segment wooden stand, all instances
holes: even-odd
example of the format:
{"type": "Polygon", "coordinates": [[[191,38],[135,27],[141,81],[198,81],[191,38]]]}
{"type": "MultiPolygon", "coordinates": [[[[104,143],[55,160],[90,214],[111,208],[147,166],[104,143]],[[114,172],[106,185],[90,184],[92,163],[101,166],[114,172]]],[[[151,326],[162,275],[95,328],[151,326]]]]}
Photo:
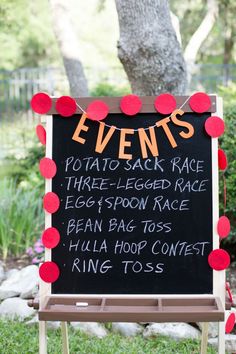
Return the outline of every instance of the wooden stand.
{"type": "Polygon", "coordinates": [[[224,322],[219,321],[224,321],[224,309],[219,298],[211,297],[197,297],[185,298],[173,297],[169,298],[161,297],[149,299],[147,298],[95,297],[91,298],[71,296],[67,297],[59,296],[49,296],[45,298],[44,306],[39,309],[39,301],[35,300],[30,304],[39,310],[39,354],[47,354],[46,321],[61,321],[62,341],[62,354],[69,354],[69,350],[67,322],[79,321],[116,322],[188,322],[192,321],[203,322],[201,344],[201,354],[207,354],[208,326],[208,322],[219,322],[219,334],[218,353],[225,354],[224,341],[224,322]],[[76,306],[77,302],[87,303],[87,306],[76,306]]]}
{"type": "Polygon", "coordinates": [[[45,301],[45,306],[39,310],[39,321],[45,321],[50,320],[68,322],[76,321],[119,322],[174,322],[189,322],[194,321],[199,322],[224,321],[224,311],[219,298],[210,297],[204,298],[199,297],[191,298],[162,298],[160,297],[151,299],[141,298],[102,297],[92,298],[48,296],[45,301]],[[84,307],[76,306],[77,302],[87,303],[88,305],[84,307]]]}
{"type": "MultiPolygon", "coordinates": [[[[156,295],[153,296],[149,295],[108,296],[102,295],[99,297],[96,295],[87,296],[59,295],[52,295],[51,289],[51,285],[40,281],[40,291],[39,300],[33,302],[33,306],[39,309],[39,354],[47,354],[46,321],[60,321],[62,334],[62,354],[69,354],[67,323],[72,321],[125,322],[203,322],[201,349],[201,354],[206,354],[207,350],[208,330],[208,322],[219,322],[219,331],[218,354],[225,354],[225,335],[224,314],[225,292],[225,271],[213,271],[213,295],[201,295],[197,296],[193,295],[168,295],[164,296],[156,295]],[[77,302],[81,302],[88,303],[86,307],[75,306],[77,302]]],[[[218,147],[217,139],[212,139],[212,194],[213,218],[212,222],[213,228],[212,232],[213,236],[213,249],[219,249],[219,239],[215,226],[219,220],[218,179],[218,147]]],[[[48,117],[46,124],[47,137],[46,152],[46,157],[52,158],[53,117],[48,117]]],[[[211,95],[211,107],[208,114],[216,112],[216,115],[222,116],[222,100],[211,95]]],[[[154,97],[143,97],[142,99],[145,104],[142,106],[141,113],[154,113],[156,112],[153,102],[154,97]]],[[[120,113],[119,98],[111,98],[101,98],[110,106],[110,113],[120,113]]],[[[183,104],[182,109],[186,112],[192,112],[187,101],[187,97],[176,97],[178,108],[183,104]]],[[[45,229],[52,226],[51,214],[45,213],[45,229]]],[[[82,107],[86,107],[94,98],[80,98],[80,103],[82,107]]],[[[46,179],[46,193],[52,191],[52,179],[46,179]]],[[[45,261],[51,261],[51,250],[45,249],[45,261]]],[[[58,115],[57,111],[54,109],[56,99],[53,99],[54,102],[49,114],[58,115]]],[[[77,107],[77,115],[82,113],[79,107],[77,107]]]]}

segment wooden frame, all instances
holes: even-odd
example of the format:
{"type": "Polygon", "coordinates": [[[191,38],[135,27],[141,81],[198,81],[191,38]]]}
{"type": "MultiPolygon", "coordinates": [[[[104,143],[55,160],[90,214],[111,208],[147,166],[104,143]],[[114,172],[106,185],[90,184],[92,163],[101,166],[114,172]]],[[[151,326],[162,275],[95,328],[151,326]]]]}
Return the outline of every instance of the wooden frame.
{"type": "MultiPolygon", "coordinates": [[[[44,354],[47,352],[46,345],[46,320],[57,320],[62,321],[63,344],[65,353],[68,353],[68,340],[67,331],[65,323],[68,321],[100,321],[104,322],[109,321],[136,321],[145,322],[192,321],[207,322],[214,321],[219,322],[219,354],[225,353],[224,332],[225,276],[225,271],[213,271],[213,294],[195,295],[118,295],[111,295],[107,294],[99,295],[56,295],[51,293],[51,285],[40,280],[39,312],[40,328],[40,354],[44,354]],[[76,306],[77,301],[88,302],[88,307],[80,309],[76,306]]],[[[213,213],[213,249],[219,248],[219,238],[216,231],[216,226],[219,216],[218,179],[218,161],[217,159],[218,143],[217,139],[212,139],[212,185],[213,197],[212,201],[213,213]]],[[[46,152],[46,157],[52,158],[52,116],[48,116],[46,122],[47,139],[46,152]]],[[[211,114],[216,111],[216,115],[222,117],[223,113],[222,104],[222,99],[211,96],[212,105],[211,114]]],[[[100,98],[109,104],[111,113],[119,113],[119,98],[107,98],[100,98]]],[[[153,104],[154,97],[142,97],[144,103],[141,112],[155,112],[153,104]]],[[[205,324],[203,332],[203,341],[201,353],[205,353],[208,327],[205,324]]],[[[89,102],[93,101],[93,98],[81,98],[78,101],[81,106],[86,108],[89,102]]],[[[45,212],[45,228],[51,227],[51,214],[45,212]]],[[[187,96],[181,96],[176,98],[178,107],[187,100],[187,96]]],[[[45,187],[46,192],[51,191],[52,185],[52,180],[46,180],[45,187]]],[[[45,261],[51,261],[51,250],[45,249],[45,261]]],[[[186,112],[192,112],[187,101],[182,108],[186,112]]],[[[56,114],[54,107],[48,114],[56,114]]],[[[76,113],[81,114],[82,112],[79,107],[76,113]]]]}

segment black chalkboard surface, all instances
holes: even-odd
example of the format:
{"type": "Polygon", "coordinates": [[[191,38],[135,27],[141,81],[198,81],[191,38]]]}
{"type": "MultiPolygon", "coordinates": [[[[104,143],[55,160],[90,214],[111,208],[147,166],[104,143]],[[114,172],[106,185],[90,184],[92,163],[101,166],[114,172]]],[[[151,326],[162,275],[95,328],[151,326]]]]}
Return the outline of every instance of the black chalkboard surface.
{"type": "MultiPolygon", "coordinates": [[[[183,128],[169,124],[178,146],[174,148],[170,145],[162,129],[155,130],[159,148],[159,157],[142,158],[137,134],[128,137],[132,144],[126,151],[132,151],[132,160],[118,159],[119,137],[119,129],[115,132],[102,154],[94,152],[99,123],[87,120],[89,131],[80,133],[86,140],[84,144],[73,141],[72,137],[81,116],[75,115],[66,119],[53,114],[52,158],[57,163],[57,173],[52,182],[52,191],[59,195],[61,202],[60,208],[52,217],[52,225],[60,231],[61,241],[57,247],[52,250],[52,260],[60,267],[60,277],[52,286],[52,294],[213,294],[213,272],[207,261],[208,255],[212,249],[212,167],[211,138],[204,132],[204,123],[210,114],[184,113],[184,120],[192,124],[196,133],[189,139],[182,139],[178,134],[183,128]]],[[[121,113],[112,113],[106,119],[106,124],[122,128],[131,128],[148,127],[153,125],[164,117],[156,113],[141,113],[131,118],[121,113]]]]}

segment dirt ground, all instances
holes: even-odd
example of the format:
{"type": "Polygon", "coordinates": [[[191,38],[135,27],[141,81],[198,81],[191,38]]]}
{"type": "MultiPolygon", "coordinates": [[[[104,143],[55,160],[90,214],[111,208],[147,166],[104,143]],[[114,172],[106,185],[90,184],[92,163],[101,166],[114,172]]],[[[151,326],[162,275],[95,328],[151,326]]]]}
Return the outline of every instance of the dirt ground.
{"type": "Polygon", "coordinates": [[[31,258],[27,255],[23,255],[20,257],[9,257],[5,260],[4,260],[0,258],[0,262],[2,262],[4,266],[6,272],[7,271],[11,269],[21,269],[27,266],[28,265],[32,264],[32,262],[31,258]]]}

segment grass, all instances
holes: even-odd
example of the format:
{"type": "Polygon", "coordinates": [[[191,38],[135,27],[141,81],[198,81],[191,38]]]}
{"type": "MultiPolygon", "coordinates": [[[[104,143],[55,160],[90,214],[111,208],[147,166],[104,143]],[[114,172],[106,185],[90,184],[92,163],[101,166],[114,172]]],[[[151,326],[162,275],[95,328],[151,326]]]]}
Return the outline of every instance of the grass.
{"type": "Polygon", "coordinates": [[[35,158],[36,162],[31,160],[26,165],[25,158],[29,156],[29,152],[33,147],[43,154],[43,148],[37,145],[37,140],[35,132],[35,125],[38,123],[25,114],[16,114],[12,116],[2,116],[0,123],[0,141],[1,145],[0,158],[0,222],[0,256],[5,259],[9,256],[19,256],[25,253],[26,249],[31,246],[39,237],[42,230],[43,220],[42,198],[41,187],[43,181],[38,170],[38,154],[35,158]]]}
{"type": "Polygon", "coordinates": [[[16,256],[18,256],[25,252],[28,247],[32,245],[33,241],[39,237],[40,230],[42,226],[42,219],[43,215],[42,210],[42,202],[37,194],[38,192],[34,190],[29,190],[17,187],[13,180],[5,179],[0,182],[0,193],[1,197],[0,202],[0,250],[4,260],[10,254],[16,256]]]}
{"type": "MultiPolygon", "coordinates": [[[[69,327],[70,354],[75,354],[155,354],[196,354],[200,352],[200,341],[186,340],[177,342],[166,337],[159,337],[152,339],[145,339],[141,336],[130,337],[130,338],[121,336],[116,334],[110,334],[104,338],[100,339],[86,335],[69,327]]],[[[15,321],[0,321],[0,331],[1,335],[0,346],[0,353],[9,354],[23,354],[38,353],[38,325],[28,326],[24,323],[15,321]]],[[[48,330],[48,354],[57,354],[61,353],[61,334],[60,330],[48,330]]],[[[209,347],[207,353],[210,354],[214,354],[217,352],[211,347],[209,347]]]]}

